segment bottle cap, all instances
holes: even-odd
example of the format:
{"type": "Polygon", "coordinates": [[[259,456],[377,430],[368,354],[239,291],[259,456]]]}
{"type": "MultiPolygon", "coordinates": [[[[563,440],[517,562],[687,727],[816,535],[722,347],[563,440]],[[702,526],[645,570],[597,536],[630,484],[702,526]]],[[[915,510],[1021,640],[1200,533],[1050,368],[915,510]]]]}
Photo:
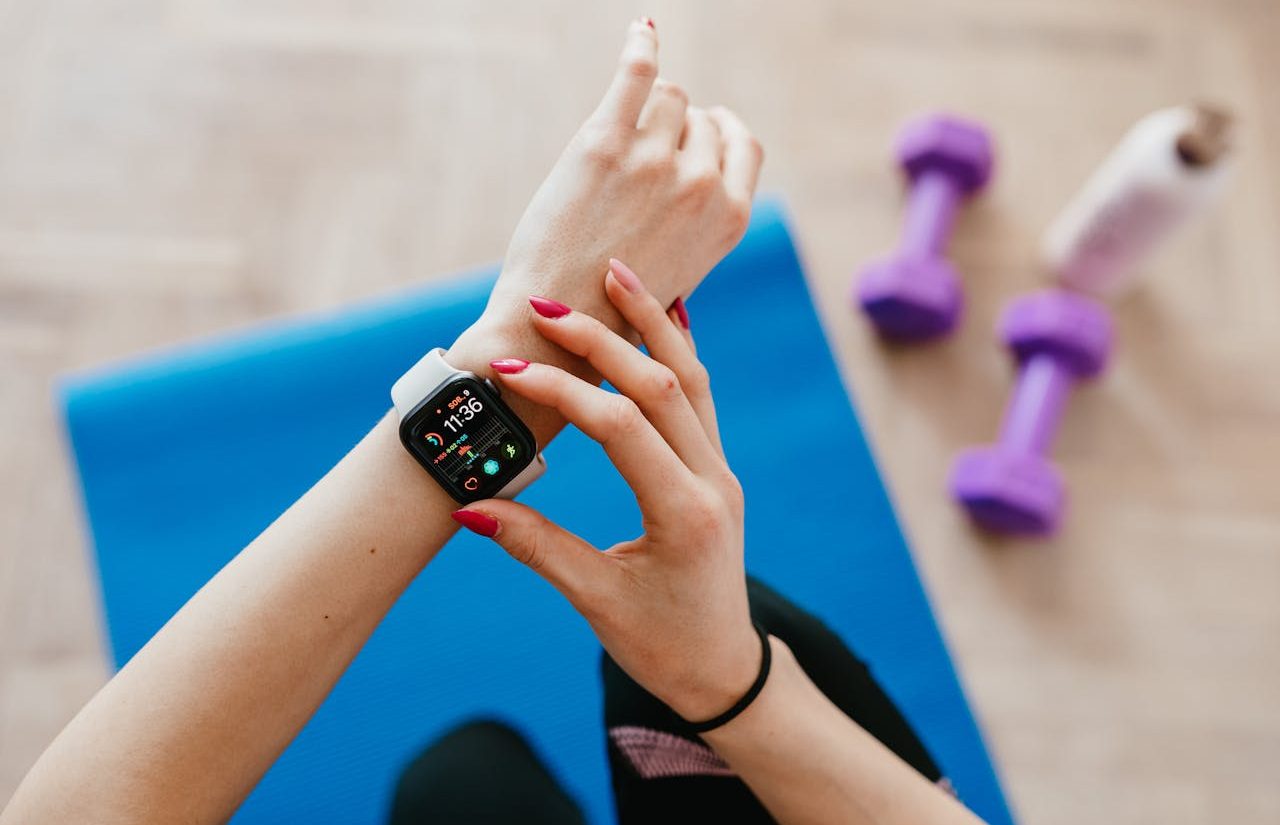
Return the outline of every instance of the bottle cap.
{"type": "Polygon", "coordinates": [[[1189,127],[1180,134],[1176,142],[1176,149],[1179,157],[1187,166],[1200,167],[1214,165],[1230,148],[1230,139],[1234,124],[1234,118],[1226,109],[1212,104],[1197,103],[1192,106],[1193,120],[1189,127]]]}

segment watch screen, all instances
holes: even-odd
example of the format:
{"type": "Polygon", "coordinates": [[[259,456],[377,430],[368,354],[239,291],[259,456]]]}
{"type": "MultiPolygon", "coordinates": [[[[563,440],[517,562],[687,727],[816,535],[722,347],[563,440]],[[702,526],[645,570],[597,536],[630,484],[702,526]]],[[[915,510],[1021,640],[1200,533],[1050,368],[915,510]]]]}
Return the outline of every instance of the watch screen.
{"type": "Polygon", "coordinates": [[[401,438],[416,457],[457,500],[465,502],[492,497],[532,461],[536,450],[531,434],[489,387],[475,378],[460,376],[424,402],[402,423],[401,438]]]}

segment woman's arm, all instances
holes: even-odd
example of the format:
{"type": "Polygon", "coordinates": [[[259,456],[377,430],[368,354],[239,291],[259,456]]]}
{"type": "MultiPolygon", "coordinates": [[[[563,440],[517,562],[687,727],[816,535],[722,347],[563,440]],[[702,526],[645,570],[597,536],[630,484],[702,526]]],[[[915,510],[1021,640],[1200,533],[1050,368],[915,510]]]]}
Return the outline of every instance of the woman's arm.
{"type": "MultiPolygon", "coordinates": [[[[615,260],[606,279],[606,293],[630,326],[639,332],[652,358],[645,356],[598,321],[579,311],[533,320],[540,333],[572,353],[585,357],[621,394],[611,394],[549,365],[517,365],[500,379],[507,389],[555,409],[603,446],[636,495],[642,514],[642,535],[601,552],[521,504],[497,500],[468,504],[462,520],[470,529],[491,537],[559,589],[587,620],[612,658],[638,683],[688,721],[714,720],[747,692],[763,665],[759,637],[751,626],[743,562],[743,499],[740,487],[723,459],[706,371],[697,360],[689,329],[651,295],[632,271],[615,260]]],[[[954,799],[911,768],[838,709],[813,685],[782,641],[771,639],[773,665],[763,690],[740,716],[703,735],[779,821],[792,825],[812,823],[972,823],[978,820],[954,799]]]]}
{"type": "Polygon", "coordinates": [[[395,599],[450,536],[450,503],[399,446],[395,422],[389,414],[329,473],[199,591],[81,711],[37,762],[0,818],[4,823],[208,823],[225,821],[313,713],[395,599]]]}
{"type": "MultiPolygon", "coordinates": [[[[396,418],[388,413],[341,462],[199,591],[77,715],[32,769],[0,817],[4,825],[51,823],[208,823],[225,821],[314,712],[395,600],[452,535],[454,504],[399,445],[396,418]]],[[[540,188],[514,235],[498,285],[483,317],[448,349],[451,366],[490,376],[489,360],[514,355],[549,361],[589,381],[597,380],[587,363],[548,343],[529,327],[526,296],[534,292],[596,308],[617,330],[624,328],[605,298],[599,277],[608,263],[603,247],[626,247],[656,263],[669,260],[674,268],[651,286],[670,301],[689,291],[741,236],[760,159],[753,140],[733,114],[688,108],[678,87],[655,81],[657,40],[651,26],[636,22],[630,29],[617,74],[606,95],[540,188]]],[[[517,397],[507,400],[544,446],[565,423],[556,412],[517,397]]],[[[448,342],[422,340],[423,350],[448,342]]]]}
{"type": "Polygon", "coordinates": [[[772,668],[763,691],[739,717],[702,737],[737,773],[778,821],[790,825],[827,825],[835,820],[844,823],[931,823],[935,825],[972,825],[981,821],[951,795],[930,782],[842,712],[810,680],[784,643],[772,637],[772,668]]]}

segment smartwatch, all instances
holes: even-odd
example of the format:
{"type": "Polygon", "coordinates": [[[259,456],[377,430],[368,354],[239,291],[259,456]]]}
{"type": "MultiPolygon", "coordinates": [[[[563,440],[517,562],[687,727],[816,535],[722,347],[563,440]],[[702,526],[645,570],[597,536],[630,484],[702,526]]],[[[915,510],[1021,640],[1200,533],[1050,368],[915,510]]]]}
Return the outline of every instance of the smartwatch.
{"type": "Polygon", "coordinates": [[[404,447],[453,498],[463,504],[489,498],[512,498],[543,473],[546,464],[529,429],[501,399],[497,387],[488,380],[450,366],[443,358],[444,350],[438,347],[429,352],[394,383],[390,394],[400,420],[399,433],[404,447]]]}

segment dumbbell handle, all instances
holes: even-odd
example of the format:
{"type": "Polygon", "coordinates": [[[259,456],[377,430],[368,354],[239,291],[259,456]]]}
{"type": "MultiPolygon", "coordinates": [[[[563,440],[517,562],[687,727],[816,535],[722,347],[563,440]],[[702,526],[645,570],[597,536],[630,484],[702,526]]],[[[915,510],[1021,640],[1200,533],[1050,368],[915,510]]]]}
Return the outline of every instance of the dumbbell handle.
{"type": "Polygon", "coordinates": [[[1001,426],[999,441],[1001,446],[1018,452],[1046,455],[1050,450],[1061,416],[1076,380],[1075,376],[1069,368],[1050,354],[1042,353],[1029,357],[1021,367],[1016,385],[1001,426]]]}
{"type": "Polygon", "coordinates": [[[912,180],[899,250],[916,257],[935,257],[941,255],[946,248],[956,210],[963,194],[954,177],[941,169],[930,169],[922,172],[912,180]]]}

